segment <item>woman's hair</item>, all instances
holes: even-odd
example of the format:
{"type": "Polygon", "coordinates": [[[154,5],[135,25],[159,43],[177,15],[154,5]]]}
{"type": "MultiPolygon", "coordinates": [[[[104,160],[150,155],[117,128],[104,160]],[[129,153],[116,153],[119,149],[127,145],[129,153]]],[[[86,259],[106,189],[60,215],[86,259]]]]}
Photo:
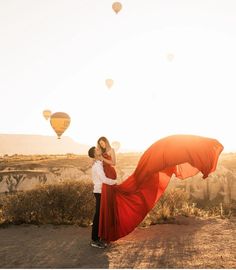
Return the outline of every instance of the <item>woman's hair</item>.
{"type": "Polygon", "coordinates": [[[97,142],[97,146],[101,149],[102,153],[106,152],[106,150],[111,149],[111,146],[107,138],[103,136],[99,138],[97,142]],[[105,148],[101,147],[100,142],[101,140],[105,142],[106,146],[105,148]]]}

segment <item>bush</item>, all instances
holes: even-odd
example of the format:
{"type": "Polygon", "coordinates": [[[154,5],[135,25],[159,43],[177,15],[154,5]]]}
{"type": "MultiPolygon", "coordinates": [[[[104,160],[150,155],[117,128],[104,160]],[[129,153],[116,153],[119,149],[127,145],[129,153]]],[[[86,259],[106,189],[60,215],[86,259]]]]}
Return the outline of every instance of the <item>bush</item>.
{"type": "Polygon", "coordinates": [[[92,190],[94,185],[90,182],[79,181],[81,182],[70,182],[53,185],[46,185],[33,190],[28,191],[5,196],[4,201],[2,199],[2,219],[6,223],[21,224],[21,223],[44,224],[77,224],[81,226],[87,226],[91,223],[93,216],[95,203],[92,190]]]}
{"type": "MultiPolygon", "coordinates": [[[[91,224],[94,212],[95,202],[93,194],[93,186],[92,181],[69,182],[53,185],[45,185],[33,190],[0,196],[0,223],[8,223],[19,224],[23,223],[40,224],[77,224],[81,226],[87,226],[91,224]]],[[[180,189],[174,189],[164,193],[154,208],[148,213],[146,217],[140,225],[145,226],[160,223],[172,223],[176,216],[198,216],[202,217],[217,216],[223,218],[231,216],[236,208],[236,204],[228,206],[218,202],[214,202],[206,201],[200,205],[188,199],[188,194],[184,191],[180,189]]]]}
{"type": "Polygon", "coordinates": [[[175,216],[180,214],[180,210],[182,210],[184,206],[188,201],[188,194],[184,191],[180,189],[175,189],[173,190],[167,191],[163,194],[158,202],[154,207],[148,214],[141,224],[141,226],[145,226],[160,223],[166,222],[172,220],[175,216]]]}
{"type": "Polygon", "coordinates": [[[235,204],[225,205],[221,202],[211,201],[205,201],[201,203],[197,203],[193,201],[188,199],[188,193],[180,189],[174,189],[165,192],[160,199],[156,205],[147,215],[140,225],[141,226],[147,226],[160,223],[172,223],[176,216],[187,216],[209,217],[211,216],[224,218],[228,218],[235,213],[236,206],[235,204]]]}

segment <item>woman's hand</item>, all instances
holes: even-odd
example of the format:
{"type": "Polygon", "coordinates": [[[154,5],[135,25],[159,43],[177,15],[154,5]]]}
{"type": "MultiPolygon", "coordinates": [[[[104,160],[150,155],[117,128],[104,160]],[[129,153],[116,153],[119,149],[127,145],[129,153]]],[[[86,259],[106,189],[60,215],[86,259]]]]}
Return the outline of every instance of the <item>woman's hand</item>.
{"type": "Polygon", "coordinates": [[[97,158],[101,161],[105,160],[104,159],[102,155],[101,155],[97,158]]]}

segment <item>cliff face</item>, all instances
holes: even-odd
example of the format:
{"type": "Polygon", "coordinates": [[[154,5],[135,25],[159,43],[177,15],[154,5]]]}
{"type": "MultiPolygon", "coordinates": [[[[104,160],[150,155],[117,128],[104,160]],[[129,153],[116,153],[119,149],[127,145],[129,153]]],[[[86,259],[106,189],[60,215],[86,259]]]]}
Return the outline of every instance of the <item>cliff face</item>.
{"type": "MultiPolygon", "coordinates": [[[[91,171],[92,161],[86,156],[67,155],[68,156],[41,156],[7,157],[0,159],[0,193],[19,191],[23,191],[35,188],[39,185],[55,184],[65,181],[91,181],[91,171]]],[[[185,190],[188,194],[189,198],[203,203],[209,201],[213,202],[222,201],[226,203],[236,202],[236,158],[234,159],[230,159],[230,163],[226,160],[222,160],[219,162],[217,170],[206,179],[202,179],[200,174],[185,180],[178,179],[173,176],[168,187],[168,189],[176,188],[185,190]]],[[[140,156],[130,156],[121,154],[123,155],[117,155],[117,164],[116,169],[118,177],[118,184],[134,172],[140,156]]]]}
{"type": "Polygon", "coordinates": [[[62,181],[71,181],[71,180],[75,181],[86,180],[91,181],[91,176],[77,168],[66,168],[68,167],[60,168],[55,167],[47,170],[18,170],[0,171],[0,193],[20,191],[24,191],[33,189],[40,185],[49,184],[54,184],[59,183],[62,181]]]}
{"type": "Polygon", "coordinates": [[[81,154],[87,154],[89,146],[78,143],[74,141],[69,137],[63,137],[59,139],[55,136],[32,135],[10,134],[0,134],[0,155],[6,155],[22,154],[26,155],[47,154],[64,154],[68,153],[81,154]]]}

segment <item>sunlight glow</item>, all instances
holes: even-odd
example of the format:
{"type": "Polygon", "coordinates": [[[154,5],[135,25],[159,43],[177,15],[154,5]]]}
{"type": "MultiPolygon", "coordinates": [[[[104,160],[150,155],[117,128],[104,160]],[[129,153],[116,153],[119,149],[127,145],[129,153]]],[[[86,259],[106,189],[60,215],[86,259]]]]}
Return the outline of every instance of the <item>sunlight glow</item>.
{"type": "MultiPolygon", "coordinates": [[[[118,15],[108,13],[109,1],[98,1],[102,3],[91,10],[92,1],[79,1],[70,3],[63,1],[51,1],[43,3],[39,9],[34,1],[26,1],[21,1],[22,7],[14,0],[15,8],[5,2],[0,4],[1,10],[10,14],[16,24],[11,23],[7,17],[0,16],[6,27],[5,32],[12,34],[0,37],[1,60],[0,67],[1,76],[0,91],[4,99],[0,109],[4,118],[1,124],[1,133],[23,133],[53,135],[53,131],[42,115],[42,110],[49,109],[53,112],[64,111],[71,116],[71,125],[64,134],[81,143],[92,144],[101,136],[106,136],[111,141],[120,141],[122,149],[141,151],[160,138],[173,134],[193,134],[216,138],[224,145],[226,151],[236,151],[236,132],[234,128],[235,116],[234,93],[236,89],[235,71],[236,55],[236,3],[231,1],[204,1],[208,4],[203,7],[203,1],[180,1],[177,7],[173,1],[152,1],[148,4],[131,0],[118,15]],[[109,90],[105,84],[107,77],[115,81],[109,90]],[[19,15],[16,11],[24,7],[29,7],[25,14],[19,15]],[[50,15],[46,22],[40,23],[45,15],[50,15]],[[58,3],[57,10],[53,13],[53,4],[58,3]],[[209,9],[213,4],[215,9],[209,9]],[[17,47],[13,44],[17,41],[17,47]],[[43,7],[47,7],[45,12],[43,7]]],[[[5,28],[1,22],[0,30],[5,28]]]]}

